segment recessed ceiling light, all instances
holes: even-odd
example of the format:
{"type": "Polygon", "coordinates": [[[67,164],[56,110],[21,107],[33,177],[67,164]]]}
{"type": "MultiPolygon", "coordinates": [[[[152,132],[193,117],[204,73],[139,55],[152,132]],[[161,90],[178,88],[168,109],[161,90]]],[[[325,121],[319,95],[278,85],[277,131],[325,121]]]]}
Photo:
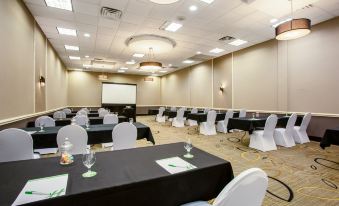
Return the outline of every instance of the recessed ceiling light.
{"type": "Polygon", "coordinates": [[[126,67],[121,67],[120,70],[128,70],[128,68],[126,67]]]}
{"type": "Polygon", "coordinates": [[[76,30],[72,29],[63,28],[59,27],[57,27],[58,33],[64,35],[77,36],[77,34],[76,30]]]}
{"type": "Polygon", "coordinates": [[[278,21],[278,19],[274,18],[270,20],[270,23],[274,23],[278,21]]]}
{"type": "Polygon", "coordinates": [[[87,56],[86,54],[85,58],[89,58],[88,54],[87,56]]]}
{"type": "Polygon", "coordinates": [[[199,51],[197,51],[196,54],[201,54],[201,52],[199,51]]]}
{"type": "Polygon", "coordinates": [[[79,51],[79,47],[77,46],[64,45],[65,49],[68,50],[79,51]]]}
{"type": "Polygon", "coordinates": [[[166,73],[168,71],[163,70],[158,72],[162,73],[166,73]]]}
{"type": "Polygon", "coordinates": [[[200,0],[206,3],[210,4],[215,0],[200,0]]]}
{"type": "Polygon", "coordinates": [[[90,38],[88,37],[92,36],[88,33],[84,33],[84,37],[90,38]]]}
{"type": "Polygon", "coordinates": [[[229,44],[235,46],[239,46],[248,42],[240,39],[236,39],[238,40],[235,40],[227,44],[229,44]]]}
{"type": "Polygon", "coordinates": [[[151,2],[159,4],[171,4],[176,2],[180,0],[150,0],[151,2]]]}
{"type": "Polygon", "coordinates": [[[144,57],[144,54],[139,53],[135,53],[134,55],[133,53],[133,57],[141,58],[144,57]]]}
{"type": "Polygon", "coordinates": [[[77,56],[69,56],[69,59],[74,60],[80,60],[81,58],[77,56]]]}
{"type": "Polygon", "coordinates": [[[172,64],[168,64],[168,67],[172,67],[172,64]]]}
{"type": "Polygon", "coordinates": [[[284,23],[292,20],[292,18],[288,18],[286,19],[281,21],[271,26],[274,28],[275,28],[281,24],[283,24],[284,23]]]}
{"type": "Polygon", "coordinates": [[[195,11],[199,8],[197,6],[193,5],[189,7],[189,10],[191,11],[195,11]]]}
{"type": "Polygon", "coordinates": [[[71,0],[45,0],[46,5],[50,7],[61,9],[68,10],[68,11],[72,11],[72,4],[71,0]]]}
{"type": "Polygon", "coordinates": [[[126,64],[131,65],[135,64],[135,61],[133,60],[129,61],[127,61],[126,64]]]}
{"type": "Polygon", "coordinates": [[[213,53],[217,53],[215,54],[220,53],[226,50],[224,50],[224,49],[216,48],[213,49],[208,52],[213,53]]]}
{"type": "Polygon", "coordinates": [[[183,63],[188,64],[194,63],[194,61],[192,60],[184,60],[183,63]]]}
{"type": "Polygon", "coordinates": [[[125,73],[125,70],[118,70],[118,73],[125,73]]]}
{"type": "Polygon", "coordinates": [[[175,32],[182,27],[182,24],[171,22],[173,23],[171,23],[164,29],[167,31],[175,32]]]}
{"type": "Polygon", "coordinates": [[[85,68],[89,68],[93,65],[87,64],[83,64],[83,67],[85,68]]]}

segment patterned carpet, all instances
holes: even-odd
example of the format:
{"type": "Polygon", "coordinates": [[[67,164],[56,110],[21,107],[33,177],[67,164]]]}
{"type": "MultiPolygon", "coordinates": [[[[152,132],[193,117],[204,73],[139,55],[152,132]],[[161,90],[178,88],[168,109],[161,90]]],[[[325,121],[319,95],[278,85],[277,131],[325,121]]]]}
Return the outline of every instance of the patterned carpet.
{"type": "MultiPolygon", "coordinates": [[[[153,116],[142,116],[137,118],[138,121],[148,125],[151,129],[157,145],[185,141],[190,138],[194,146],[205,151],[231,162],[235,175],[249,168],[258,167],[264,170],[269,176],[269,187],[263,205],[267,206],[284,205],[292,206],[296,205],[339,206],[339,146],[332,146],[324,150],[320,149],[318,141],[289,148],[278,147],[278,150],[270,152],[262,152],[251,149],[247,146],[249,142],[249,135],[243,132],[228,134],[223,134],[219,133],[214,136],[208,136],[199,135],[196,127],[175,128],[170,126],[170,123],[156,123],[153,116]]],[[[144,140],[139,140],[137,146],[150,146],[152,144],[144,140]]]]}

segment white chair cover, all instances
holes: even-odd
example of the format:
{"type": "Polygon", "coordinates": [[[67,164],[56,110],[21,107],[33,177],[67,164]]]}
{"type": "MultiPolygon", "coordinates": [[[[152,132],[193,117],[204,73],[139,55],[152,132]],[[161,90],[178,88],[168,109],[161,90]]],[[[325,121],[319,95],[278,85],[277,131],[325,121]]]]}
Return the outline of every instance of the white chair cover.
{"type": "Polygon", "coordinates": [[[273,136],[274,132],[277,122],[278,119],[276,115],[273,114],[269,116],[266,121],[264,130],[256,131],[253,132],[250,136],[250,142],[249,147],[259,150],[264,152],[277,149],[273,136]]]}
{"type": "Polygon", "coordinates": [[[294,129],[293,133],[293,137],[296,143],[302,144],[305,143],[310,142],[309,138],[306,131],[307,128],[311,119],[311,113],[306,113],[304,116],[301,124],[299,128],[299,126],[295,126],[294,129]]]}
{"type": "MultiPolygon", "coordinates": [[[[241,173],[230,182],[224,188],[213,202],[213,206],[261,206],[267,190],[268,184],[268,178],[266,173],[262,170],[258,168],[251,168],[241,173]]],[[[181,206],[201,206],[210,205],[207,203],[202,201],[193,202],[181,206]]]]}
{"type": "Polygon", "coordinates": [[[48,116],[42,116],[38,118],[35,121],[35,127],[40,127],[42,125],[45,127],[55,127],[55,120],[52,118],[48,116]]]}
{"type": "Polygon", "coordinates": [[[56,119],[62,119],[66,118],[66,113],[63,111],[57,111],[53,114],[53,118],[56,119]]]}
{"type": "Polygon", "coordinates": [[[97,111],[98,113],[103,110],[106,110],[103,108],[99,108],[97,111]]]}
{"type": "Polygon", "coordinates": [[[76,115],[74,118],[75,124],[80,125],[86,125],[86,124],[89,120],[87,116],[85,115],[76,115]]]}
{"type": "Polygon", "coordinates": [[[227,130],[228,122],[230,118],[233,118],[233,110],[227,110],[226,114],[225,115],[225,119],[222,121],[218,121],[217,126],[217,131],[220,132],[225,133],[229,132],[227,130]]]}
{"type": "Polygon", "coordinates": [[[126,122],[124,122],[119,124],[114,127],[112,132],[113,146],[113,150],[119,150],[133,148],[135,147],[137,136],[137,129],[133,124],[126,122]]]}
{"type": "Polygon", "coordinates": [[[73,148],[69,151],[71,155],[72,154],[83,154],[86,152],[88,137],[87,133],[85,129],[77,125],[68,125],[63,127],[58,131],[57,136],[57,143],[59,150],[62,145],[65,141],[65,138],[69,138],[67,139],[73,144],[73,148]]]}
{"type": "Polygon", "coordinates": [[[86,113],[88,114],[90,112],[88,108],[82,108],[81,110],[88,112],[86,113]]]}
{"type": "Polygon", "coordinates": [[[209,108],[205,108],[204,111],[204,113],[207,113],[211,110],[209,108]]]}
{"type": "MultiPolygon", "coordinates": [[[[197,126],[198,125],[197,121],[189,119],[188,118],[187,123],[189,126],[197,126]]],[[[193,114],[198,113],[198,109],[196,108],[192,108],[191,113],[193,114]]]]}
{"type": "Polygon", "coordinates": [[[297,119],[297,114],[293,113],[289,118],[288,122],[287,123],[286,128],[279,128],[275,129],[274,134],[274,138],[276,145],[278,145],[286,147],[291,147],[295,146],[294,137],[293,139],[294,126],[297,119]]]}
{"type": "Polygon", "coordinates": [[[104,116],[103,123],[104,124],[117,124],[119,123],[119,119],[117,115],[113,114],[107,114],[104,116]]]}
{"type": "Polygon", "coordinates": [[[246,117],[246,110],[245,109],[241,109],[239,112],[239,118],[244,117],[246,117]]]}
{"type": "Polygon", "coordinates": [[[185,108],[180,108],[177,112],[177,116],[173,119],[172,124],[172,126],[177,127],[184,127],[184,120],[185,122],[184,116],[185,108]]]}
{"type": "Polygon", "coordinates": [[[33,149],[33,142],[32,138],[30,134],[23,130],[14,128],[9,128],[11,129],[5,129],[1,131],[0,132],[0,162],[4,162],[21,160],[32,159],[34,158],[33,149]]]}
{"type": "Polygon", "coordinates": [[[156,121],[159,122],[165,122],[166,120],[166,118],[163,114],[163,113],[165,110],[165,108],[164,107],[160,107],[159,110],[159,112],[156,116],[156,121]]]}
{"type": "Polygon", "coordinates": [[[87,116],[88,112],[84,110],[80,110],[75,114],[78,115],[83,115],[87,116]]]}
{"type": "Polygon", "coordinates": [[[103,117],[108,114],[109,114],[109,111],[107,110],[103,110],[99,111],[99,117],[103,117]]]}
{"type": "Polygon", "coordinates": [[[177,108],[176,107],[172,107],[171,106],[170,111],[177,111],[177,108]]]}
{"type": "Polygon", "coordinates": [[[216,111],[212,110],[208,112],[207,117],[207,121],[200,124],[200,133],[204,135],[216,135],[215,118],[216,120],[216,111]]]}
{"type": "Polygon", "coordinates": [[[67,114],[71,114],[72,112],[72,110],[68,108],[64,108],[66,109],[63,109],[63,113],[64,112],[67,114]]]}

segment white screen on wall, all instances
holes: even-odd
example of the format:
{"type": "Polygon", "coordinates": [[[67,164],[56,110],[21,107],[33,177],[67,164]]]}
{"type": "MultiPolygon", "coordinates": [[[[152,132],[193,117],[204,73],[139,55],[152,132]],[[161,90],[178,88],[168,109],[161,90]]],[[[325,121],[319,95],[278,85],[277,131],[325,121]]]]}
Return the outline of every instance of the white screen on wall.
{"type": "Polygon", "coordinates": [[[118,84],[107,83],[103,83],[102,86],[102,104],[136,104],[136,97],[137,87],[136,85],[118,84]]]}

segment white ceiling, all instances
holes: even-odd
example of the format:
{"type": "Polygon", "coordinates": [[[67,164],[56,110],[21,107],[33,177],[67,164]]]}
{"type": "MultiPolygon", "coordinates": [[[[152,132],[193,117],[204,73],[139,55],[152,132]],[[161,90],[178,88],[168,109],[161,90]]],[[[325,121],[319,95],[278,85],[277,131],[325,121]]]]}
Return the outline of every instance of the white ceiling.
{"type": "MultiPolygon", "coordinates": [[[[166,65],[171,64],[179,69],[188,66],[181,61],[195,55],[198,50],[204,55],[219,56],[275,38],[274,29],[270,20],[274,18],[282,20],[290,16],[290,4],[288,0],[215,0],[210,5],[199,0],[184,0],[168,5],[161,5],[153,3],[148,0],[72,0],[73,12],[54,8],[47,7],[44,0],[24,0],[26,5],[49,40],[69,69],[81,68],[95,57],[117,62],[115,68],[106,72],[117,72],[118,67],[129,67],[126,73],[150,75],[137,70],[137,65],[126,65],[125,62],[134,59],[137,63],[148,58],[135,58],[131,56],[135,53],[125,45],[126,39],[134,35],[147,34],[155,34],[168,37],[176,41],[176,47],[171,51],[164,54],[154,54],[156,59],[166,65]],[[121,20],[111,20],[100,16],[100,9],[104,6],[118,9],[123,12],[121,20]],[[184,25],[176,33],[158,29],[166,21],[178,21],[177,16],[182,16],[186,19],[180,22],[184,25]],[[226,35],[248,41],[246,45],[236,47],[217,40],[226,35]],[[77,37],[59,35],[56,29],[57,26],[77,30],[77,37]],[[80,51],[66,51],[64,47],[66,45],[80,46],[80,51]],[[209,51],[217,47],[226,50],[221,53],[212,55],[209,51]],[[82,60],[70,60],[67,56],[80,56],[82,60]],[[193,12],[188,9],[191,5],[195,5],[199,8],[193,12]],[[82,35],[89,32],[92,36],[88,39],[82,35]],[[91,58],[84,58],[87,54],[91,58]],[[252,2],[248,4],[243,2],[252,2]]],[[[302,17],[311,19],[313,25],[335,17],[339,15],[339,0],[294,0],[295,17],[302,17]],[[302,9],[307,4],[313,4],[312,8],[302,9]]],[[[167,68],[169,73],[177,69],[167,68]]]]}

